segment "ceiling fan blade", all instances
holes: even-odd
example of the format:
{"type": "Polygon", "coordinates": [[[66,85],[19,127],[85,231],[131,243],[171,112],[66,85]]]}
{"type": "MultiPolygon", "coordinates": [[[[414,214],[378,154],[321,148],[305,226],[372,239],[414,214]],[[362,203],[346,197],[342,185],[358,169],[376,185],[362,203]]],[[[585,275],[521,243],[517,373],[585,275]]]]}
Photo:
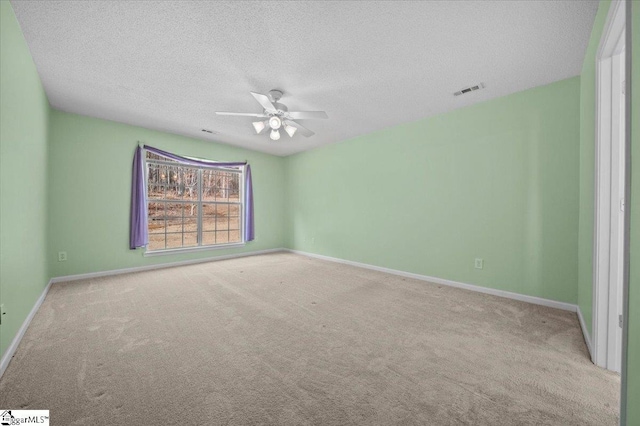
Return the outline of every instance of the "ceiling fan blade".
{"type": "Polygon", "coordinates": [[[290,120],[284,120],[284,123],[291,126],[296,127],[300,132],[300,133],[306,137],[309,137],[315,134],[314,132],[310,130],[298,123],[294,121],[290,120]]]}
{"type": "Polygon", "coordinates": [[[291,111],[286,114],[292,119],[328,119],[328,115],[323,111],[291,111]]]}
{"type": "Polygon", "coordinates": [[[227,112],[216,112],[217,115],[238,116],[258,117],[262,118],[266,118],[267,116],[268,115],[257,113],[247,113],[227,112]]]}
{"type": "Polygon", "coordinates": [[[266,95],[261,94],[253,92],[250,92],[254,97],[261,105],[264,109],[270,112],[275,112],[277,109],[269,99],[266,95]]]}

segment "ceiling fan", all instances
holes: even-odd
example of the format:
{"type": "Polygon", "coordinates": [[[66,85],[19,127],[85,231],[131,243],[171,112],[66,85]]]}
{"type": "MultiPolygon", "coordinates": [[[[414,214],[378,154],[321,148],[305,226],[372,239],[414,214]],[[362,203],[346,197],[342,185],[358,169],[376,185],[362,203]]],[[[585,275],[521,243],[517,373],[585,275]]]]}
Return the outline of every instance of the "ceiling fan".
{"type": "Polygon", "coordinates": [[[315,134],[315,133],[293,120],[316,119],[327,119],[328,117],[325,111],[289,111],[285,105],[279,102],[284,92],[277,90],[272,90],[266,95],[250,92],[253,96],[263,108],[263,113],[257,113],[216,112],[217,115],[225,115],[255,117],[265,119],[251,123],[258,135],[267,127],[271,129],[270,134],[270,138],[275,141],[280,139],[280,129],[284,128],[285,132],[291,137],[299,130],[302,135],[309,137],[315,134]]]}

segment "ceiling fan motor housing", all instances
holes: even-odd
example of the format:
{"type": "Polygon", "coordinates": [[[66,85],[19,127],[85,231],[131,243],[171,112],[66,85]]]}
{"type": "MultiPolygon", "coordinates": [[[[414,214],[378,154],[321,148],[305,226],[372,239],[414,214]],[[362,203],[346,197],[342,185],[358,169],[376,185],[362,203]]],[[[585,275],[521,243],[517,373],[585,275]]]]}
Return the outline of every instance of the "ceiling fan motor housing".
{"type": "Polygon", "coordinates": [[[271,90],[270,92],[269,90],[268,96],[271,101],[271,102],[276,103],[280,100],[283,95],[283,92],[279,90],[271,90]]]}
{"type": "Polygon", "coordinates": [[[265,114],[272,115],[276,115],[281,116],[285,114],[288,110],[288,108],[283,104],[276,102],[272,103],[276,108],[276,112],[274,113],[270,111],[265,110],[265,114]]]}

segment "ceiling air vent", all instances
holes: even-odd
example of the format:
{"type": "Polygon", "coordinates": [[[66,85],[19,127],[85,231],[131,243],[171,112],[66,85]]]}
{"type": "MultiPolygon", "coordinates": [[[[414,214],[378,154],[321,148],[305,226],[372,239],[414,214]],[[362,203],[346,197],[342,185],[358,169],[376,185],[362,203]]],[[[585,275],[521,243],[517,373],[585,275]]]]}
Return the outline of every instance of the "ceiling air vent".
{"type": "Polygon", "coordinates": [[[483,83],[478,84],[461,89],[461,90],[454,93],[454,96],[458,96],[469,93],[473,91],[476,91],[481,89],[485,87],[483,83]]]}
{"type": "Polygon", "coordinates": [[[217,133],[211,130],[206,129],[202,129],[202,133],[203,132],[211,134],[217,133]]]}

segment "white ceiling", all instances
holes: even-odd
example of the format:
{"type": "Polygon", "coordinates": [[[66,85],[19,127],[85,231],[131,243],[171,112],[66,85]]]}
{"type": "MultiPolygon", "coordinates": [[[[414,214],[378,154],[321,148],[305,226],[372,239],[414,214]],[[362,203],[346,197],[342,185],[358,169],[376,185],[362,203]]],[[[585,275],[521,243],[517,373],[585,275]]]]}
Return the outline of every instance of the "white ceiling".
{"type": "Polygon", "coordinates": [[[279,155],[287,155],[548,83],[579,75],[597,7],[598,1],[435,1],[245,2],[137,1],[81,2],[61,1],[33,2],[11,1],[53,108],[61,110],[234,145],[279,155]],[[317,133],[312,138],[282,136],[276,143],[265,134],[255,136],[250,118],[215,116],[214,111],[261,112],[261,107],[248,92],[266,93],[271,89],[280,89],[285,93],[281,101],[292,110],[325,110],[330,120],[305,120],[299,122],[317,133]],[[486,89],[455,98],[452,92],[482,81],[486,89]],[[202,132],[204,127],[218,133],[211,136],[202,132]]]}

